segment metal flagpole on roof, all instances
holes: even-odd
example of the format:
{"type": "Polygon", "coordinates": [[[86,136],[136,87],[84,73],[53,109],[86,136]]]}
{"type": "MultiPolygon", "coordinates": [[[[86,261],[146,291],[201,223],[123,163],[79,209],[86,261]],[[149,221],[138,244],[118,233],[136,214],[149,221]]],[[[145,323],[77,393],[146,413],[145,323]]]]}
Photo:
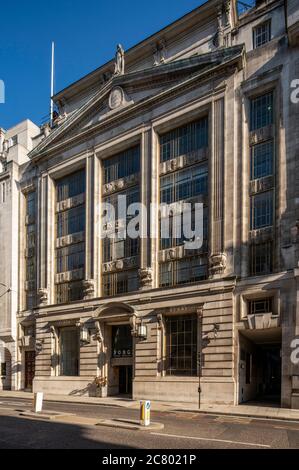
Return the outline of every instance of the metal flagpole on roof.
{"type": "Polygon", "coordinates": [[[51,128],[53,124],[53,120],[54,104],[52,98],[54,94],[54,77],[55,69],[54,71],[55,49],[55,45],[53,41],[52,42],[52,46],[51,65],[51,90],[50,109],[50,118],[51,128]]]}

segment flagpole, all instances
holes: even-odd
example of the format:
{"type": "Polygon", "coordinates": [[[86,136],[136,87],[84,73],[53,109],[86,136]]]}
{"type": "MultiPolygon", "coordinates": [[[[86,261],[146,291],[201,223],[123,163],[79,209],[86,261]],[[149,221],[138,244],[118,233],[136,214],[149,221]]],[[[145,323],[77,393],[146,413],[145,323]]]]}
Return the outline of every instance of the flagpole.
{"type": "Polygon", "coordinates": [[[53,41],[52,42],[52,46],[51,65],[51,90],[50,109],[50,118],[51,128],[53,124],[53,120],[54,104],[52,98],[54,94],[54,65],[55,49],[55,45],[53,41]]]}

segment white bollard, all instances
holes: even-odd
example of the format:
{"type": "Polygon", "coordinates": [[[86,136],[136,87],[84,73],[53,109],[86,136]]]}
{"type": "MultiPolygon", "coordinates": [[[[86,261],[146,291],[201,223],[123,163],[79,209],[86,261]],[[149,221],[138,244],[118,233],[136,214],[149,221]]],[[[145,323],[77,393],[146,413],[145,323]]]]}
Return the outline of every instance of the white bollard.
{"type": "Polygon", "coordinates": [[[141,401],[140,404],[140,425],[143,426],[150,426],[150,418],[151,406],[151,402],[149,401],[141,401]]]}
{"type": "Polygon", "coordinates": [[[39,392],[34,394],[34,411],[35,413],[39,413],[42,412],[43,402],[43,393],[41,392],[39,392]]]}

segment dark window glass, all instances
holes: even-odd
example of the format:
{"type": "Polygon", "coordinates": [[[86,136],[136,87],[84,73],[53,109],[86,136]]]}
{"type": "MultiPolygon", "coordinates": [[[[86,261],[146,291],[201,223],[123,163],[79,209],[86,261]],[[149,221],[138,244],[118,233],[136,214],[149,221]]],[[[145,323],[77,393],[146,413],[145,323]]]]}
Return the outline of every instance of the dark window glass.
{"type": "Polygon", "coordinates": [[[36,192],[31,192],[26,195],[26,252],[25,269],[26,291],[25,302],[26,300],[26,309],[29,310],[33,309],[37,305],[36,282],[36,227],[35,223],[36,213],[36,192]]]}
{"type": "Polygon", "coordinates": [[[273,191],[268,191],[251,197],[251,208],[252,212],[251,223],[251,229],[254,230],[259,229],[273,225],[273,191]]]}
{"type": "Polygon", "coordinates": [[[115,181],[119,179],[124,178],[129,176],[140,172],[140,148],[141,147],[137,146],[126,151],[107,159],[103,161],[104,175],[104,183],[106,184],[112,181],[115,181]]]}
{"type": "Polygon", "coordinates": [[[250,131],[256,130],[269,125],[273,124],[273,92],[260,96],[251,100],[250,107],[250,131]]]}
{"type": "Polygon", "coordinates": [[[272,272],[273,266],[273,246],[272,242],[263,243],[251,246],[251,264],[250,268],[251,275],[259,275],[268,274],[272,272]]]}
{"type": "Polygon", "coordinates": [[[265,299],[261,299],[250,301],[249,302],[249,314],[256,315],[254,314],[272,313],[272,307],[273,299],[271,298],[263,298],[265,299]]]}
{"type": "Polygon", "coordinates": [[[112,327],[112,358],[133,357],[133,352],[132,331],[130,325],[123,325],[117,326],[112,327]]]}
{"type": "Polygon", "coordinates": [[[75,207],[65,211],[57,214],[57,236],[58,238],[66,236],[72,234],[85,231],[85,205],[80,205],[82,206],[75,207]]]}
{"type": "Polygon", "coordinates": [[[83,296],[83,289],[82,282],[80,281],[74,281],[72,282],[57,284],[56,289],[56,293],[57,303],[65,303],[75,301],[82,300],[83,296]]]}
{"type": "Polygon", "coordinates": [[[7,366],[6,362],[2,362],[4,363],[1,363],[1,376],[6,377],[7,373],[7,366]]]}
{"type": "Polygon", "coordinates": [[[85,170],[81,170],[77,172],[67,176],[57,181],[57,201],[60,202],[69,198],[71,198],[79,195],[85,193],[86,182],[85,179],[85,170]]]}
{"type": "Polygon", "coordinates": [[[129,270],[125,271],[111,274],[105,274],[103,277],[103,295],[107,297],[120,294],[125,294],[125,293],[137,291],[139,287],[138,270],[129,270]]]}
{"type": "Polygon", "coordinates": [[[170,262],[160,264],[160,287],[168,287],[173,286],[193,283],[201,281],[207,279],[207,263],[206,258],[200,257],[194,257],[190,258],[186,258],[181,260],[170,262]]]}
{"type": "Polygon", "coordinates": [[[254,48],[257,48],[267,43],[271,40],[271,21],[267,21],[257,26],[253,29],[253,40],[254,48]]]}
{"type": "Polygon", "coordinates": [[[185,376],[197,376],[198,372],[197,355],[198,346],[197,345],[197,336],[198,320],[196,315],[190,316],[178,316],[168,317],[165,319],[166,327],[166,348],[167,352],[166,371],[168,375],[185,376]]]}
{"type": "Polygon", "coordinates": [[[161,162],[177,158],[178,157],[193,152],[202,148],[208,147],[208,118],[206,117],[198,121],[191,123],[176,129],[165,134],[160,137],[160,158],[161,162]]]}
{"type": "Polygon", "coordinates": [[[56,250],[57,273],[61,273],[65,272],[79,269],[84,268],[85,264],[85,243],[78,243],[67,247],[61,248],[56,250]]]}
{"type": "Polygon", "coordinates": [[[60,376],[79,376],[79,329],[75,328],[66,328],[60,330],[60,376]]]}
{"type": "Polygon", "coordinates": [[[273,141],[263,143],[259,144],[252,147],[251,152],[251,180],[253,180],[272,175],[273,173],[273,141]]]}

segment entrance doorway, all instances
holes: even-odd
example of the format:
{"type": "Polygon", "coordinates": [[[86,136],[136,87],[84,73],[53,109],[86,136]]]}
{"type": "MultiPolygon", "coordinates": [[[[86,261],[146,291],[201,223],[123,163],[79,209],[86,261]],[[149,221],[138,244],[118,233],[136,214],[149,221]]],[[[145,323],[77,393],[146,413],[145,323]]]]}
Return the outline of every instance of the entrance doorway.
{"type": "Polygon", "coordinates": [[[243,403],[251,401],[257,401],[261,404],[264,403],[268,405],[280,406],[281,398],[282,365],[281,350],[281,329],[261,330],[241,331],[240,336],[239,376],[239,403],[243,403]]]}
{"type": "Polygon", "coordinates": [[[33,381],[35,374],[35,352],[33,351],[26,351],[25,354],[25,389],[29,389],[32,390],[33,385],[33,381]]]}
{"type": "Polygon", "coordinates": [[[119,369],[119,394],[122,395],[132,395],[132,366],[120,366],[119,369]]]}

